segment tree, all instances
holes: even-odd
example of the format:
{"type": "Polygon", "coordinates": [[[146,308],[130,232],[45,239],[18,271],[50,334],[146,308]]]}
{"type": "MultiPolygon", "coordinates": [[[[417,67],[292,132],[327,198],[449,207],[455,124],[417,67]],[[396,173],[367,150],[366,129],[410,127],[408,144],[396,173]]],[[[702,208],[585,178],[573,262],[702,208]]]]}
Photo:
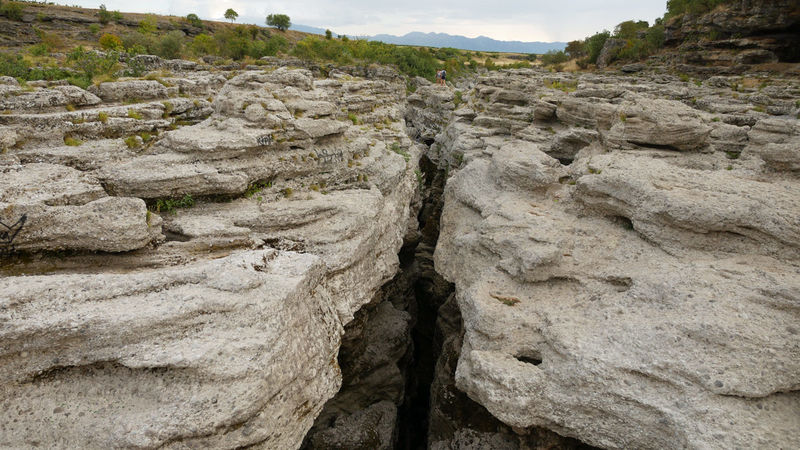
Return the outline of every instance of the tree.
{"type": "Polygon", "coordinates": [[[199,17],[195,14],[191,13],[186,16],[187,21],[196,27],[201,27],[202,29],[203,24],[199,17]]]}
{"type": "Polygon", "coordinates": [[[230,8],[225,11],[224,16],[227,20],[229,20],[233,23],[238,17],[238,13],[232,9],[230,8]]]}
{"type": "Polygon", "coordinates": [[[331,40],[332,38],[332,33],[330,29],[326,29],[325,34],[326,39],[331,40]]]}
{"type": "Polygon", "coordinates": [[[580,58],[586,55],[585,47],[583,41],[577,40],[576,41],[572,41],[567,44],[565,51],[572,58],[580,58]]]}
{"type": "Polygon", "coordinates": [[[603,32],[599,32],[585,40],[585,49],[588,54],[589,62],[595,64],[604,46],[607,39],[610,38],[610,32],[604,30],[603,32]]]}
{"type": "Polygon", "coordinates": [[[626,21],[619,24],[616,26],[614,34],[614,38],[621,39],[634,39],[638,37],[638,32],[646,30],[650,27],[647,21],[640,21],[636,22],[631,20],[630,21],[626,21]]]}
{"type": "Polygon", "coordinates": [[[290,17],[284,14],[271,14],[267,16],[266,21],[267,25],[272,26],[276,28],[281,31],[285,31],[291,26],[290,17]]]}

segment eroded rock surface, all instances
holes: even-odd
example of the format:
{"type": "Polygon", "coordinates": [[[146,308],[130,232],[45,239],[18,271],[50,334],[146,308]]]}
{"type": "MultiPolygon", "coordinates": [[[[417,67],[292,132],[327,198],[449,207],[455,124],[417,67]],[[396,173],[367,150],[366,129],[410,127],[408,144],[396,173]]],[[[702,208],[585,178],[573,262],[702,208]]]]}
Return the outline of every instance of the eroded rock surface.
{"type": "MultiPolygon", "coordinates": [[[[795,447],[800,445],[800,336],[797,328],[800,285],[800,196],[800,184],[793,161],[797,121],[794,113],[772,116],[747,108],[730,109],[728,87],[696,86],[660,78],[629,83],[627,77],[587,75],[559,78],[533,71],[508,71],[479,78],[445,129],[438,134],[431,153],[449,173],[435,261],[437,271],[454,283],[465,332],[455,375],[456,386],[517,432],[544,428],[603,448],[678,448],[795,447]],[[536,113],[538,98],[552,98],[556,116],[536,113]],[[499,85],[517,93],[495,96],[499,85]]],[[[506,439],[462,417],[444,445],[506,439]]],[[[783,80],[774,93],[797,89],[796,80],[783,80]]],[[[758,99],[769,104],[785,101],[778,95],[758,99]]],[[[439,396],[444,408],[451,397],[439,396]]]]}
{"type": "MultiPolygon", "coordinates": [[[[403,122],[405,86],[401,78],[384,68],[376,79],[340,73],[316,79],[309,70],[280,68],[239,73],[212,73],[189,64],[167,81],[131,80],[101,84],[85,103],[72,102],[68,112],[57,101],[42,110],[23,102],[2,117],[4,153],[0,157],[0,221],[16,226],[0,240],[0,338],[6,343],[0,352],[1,447],[18,448],[42,445],[63,448],[299,447],[326,401],[339,390],[342,378],[337,359],[344,328],[398,271],[398,253],[409,228],[413,228],[412,201],[419,187],[415,172],[421,151],[407,136],[403,122]]],[[[380,403],[336,425],[346,430],[363,419],[392,434],[397,410],[380,403]]],[[[392,328],[399,318],[390,314],[369,327],[392,328]]],[[[31,93],[55,96],[46,85],[31,93]]],[[[384,353],[381,339],[369,354],[384,353]]]]}

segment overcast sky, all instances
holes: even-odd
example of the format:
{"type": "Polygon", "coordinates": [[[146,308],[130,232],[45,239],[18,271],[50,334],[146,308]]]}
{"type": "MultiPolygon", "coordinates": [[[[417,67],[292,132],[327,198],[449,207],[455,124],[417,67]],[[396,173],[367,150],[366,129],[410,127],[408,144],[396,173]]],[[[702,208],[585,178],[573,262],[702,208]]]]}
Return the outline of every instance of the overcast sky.
{"type": "Polygon", "coordinates": [[[450,33],[471,37],[482,35],[501,40],[538,41],[567,41],[581,38],[603,29],[612,29],[617,23],[631,19],[652,21],[664,13],[667,0],[514,0],[510,1],[474,0],[443,1],[419,0],[399,0],[390,2],[370,0],[289,0],[267,1],[243,0],[98,0],[93,1],[77,0],[79,5],[95,8],[104,1],[108,9],[126,12],[147,12],[184,16],[189,13],[198,14],[201,18],[223,20],[223,12],[230,7],[240,14],[239,23],[262,23],[268,13],[281,13],[289,15],[294,23],[330,29],[337,33],[354,36],[378,34],[382,33],[400,35],[413,31],[450,33]]]}

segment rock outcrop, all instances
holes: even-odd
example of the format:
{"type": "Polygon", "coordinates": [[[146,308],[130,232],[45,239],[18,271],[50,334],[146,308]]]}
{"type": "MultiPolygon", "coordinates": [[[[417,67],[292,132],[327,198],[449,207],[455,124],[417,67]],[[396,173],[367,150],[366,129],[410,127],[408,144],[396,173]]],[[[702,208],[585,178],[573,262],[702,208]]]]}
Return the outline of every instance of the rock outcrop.
{"type": "MultiPolygon", "coordinates": [[[[64,448],[298,447],[328,399],[339,390],[342,378],[337,358],[345,327],[396,273],[403,238],[415,223],[412,203],[419,186],[415,172],[421,151],[407,136],[403,125],[405,85],[397,74],[382,68],[381,78],[362,78],[336,71],[328,78],[315,78],[309,70],[280,68],[234,73],[213,73],[199,68],[175,74],[169,88],[154,80],[127,80],[100,84],[96,96],[84,91],[66,112],[57,87],[43,86],[11,99],[11,113],[1,116],[4,152],[0,157],[0,220],[11,227],[0,242],[0,329],[2,370],[0,374],[0,446],[14,448],[42,445],[64,448]],[[26,99],[55,98],[39,104],[26,99]],[[126,105],[133,98],[148,102],[126,105]]],[[[374,420],[381,430],[395,430],[396,405],[380,403],[348,420],[374,420]]],[[[389,329],[405,314],[378,306],[379,320],[367,325],[368,333],[389,329]]],[[[369,354],[384,352],[382,339],[369,354]]]]}
{"type": "Polygon", "coordinates": [[[726,3],[705,14],[686,13],[665,22],[665,45],[674,50],[667,52],[664,58],[684,71],[704,74],[725,73],[745,73],[750,67],[768,63],[782,62],[793,63],[800,62],[800,6],[794,0],[735,0],[726,3]]]}
{"type": "MultiPolygon", "coordinates": [[[[794,162],[797,131],[796,109],[771,117],[758,106],[734,106],[751,100],[778,105],[789,98],[754,90],[730,102],[731,88],[640,77],[634,85],[624,77],[586,75],[556,79],[536,71],[508,71],[479,78],[436,141],[432,153],[449,173],[435,261],[437,271],[454,283],[464,330],[454,385],[518,433],[544,428],[603,448],[670,448],[795,447],[800,445],[800,336],[797,329],[800,255],[800,183],[794,162]],[[551,98],[557,120],[535,113],[538,98],[551,98]],[[516,101],[512,105],[483,94],[502,85],[516,101]]],[[[498,440],[464,416],[448,442],[466,442],[467,436],[498,440]]],[[[768,92],[786,92],[797,88],[796,80],[780,80],[768,92]]]]}
{"type": "Polygon", "coordinates": [[[100,84],[88,90],[45,81],[20,86],[13,78],[0,81],[0,242],[0,447],[110,448],[480,448],[800,448],[800,163],[800,84],[795,78],[751,79],[718,75],[694,84],[666,75],[557,74],[533,70],[502,70],[463,80],[456,90],[402,77],[386,67],[338,67],[269,58],[260,66],[222,68],[143,55],[142,65],[172,71],[100,84]]]}

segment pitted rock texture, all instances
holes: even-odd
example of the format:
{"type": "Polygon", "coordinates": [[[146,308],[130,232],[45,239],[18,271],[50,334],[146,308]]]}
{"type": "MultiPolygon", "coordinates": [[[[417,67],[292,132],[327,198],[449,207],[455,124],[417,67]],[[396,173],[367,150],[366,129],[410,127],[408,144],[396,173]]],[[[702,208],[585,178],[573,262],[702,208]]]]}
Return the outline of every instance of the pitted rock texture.
{"type": "MultiPolygon", "coordinates": [[[[412,203],[420,186],[415,173],[421,150],[408,138],[403,125],[405,85],[401,77],[384,67],[376,78],[362,78],[339,71],[324,79],[307,70],[279,67],[243,72],[218,72],[190,64],[175,64],[169,83],[134,79],[99,85],[100,103],[38,109],[21,106],[0,117],[4,152],[0,156],[0,221],[13,225],[22,214],[27,218],[8,246],[8,232],[0,243],[0,331],[2,342],[0,380],[0,447],[17,448],[44,445],[59,448],[299,447],[327,400],[339,390],[342,378],[337,358],[345,327],[398,271],[398,253],[409,228],[416,228],[412,203]],[[126,105],[132,97],[149,101],[126,105]]],[[[379,405],[356,416],[392,433],[395,413],[379,405]]],[[[351,421],[344,420],[336,426],[349,430],[351,421]]],[[[45,84],[34,92],[55,90],[45,84]]]]}
{"type": "Polygon", "coordinates": [[[797,30],[800,25],[800,6],[795,0],[736,0],[726,2],[704,14],[687,13],[667,20],[665,24],[665,43],[669,50],[654,58],[676,67],[682,71],[704,74],[743,74],[760,65],[779,62],[792,63],[800,62],[800,53],[798,46],[800,39],[797,30]]]}
{"type": "MultiPolygon", "coordinates": [[[[788,113],[755,111],[752,101],[780,104],[800,98],[797,79],[781,79],[759,93],[755,90],[731,100],[731,89],[709,81],[698,86],[661,76],[650,79],[594,75],[555,75],[521,69],[479,77],[445,129],[438,134],[430,153],[450,175],[445,191],[440,237],[435,254],[436,270],[456,285],[456,297],[464,323],[464,336],[455,376],[456,386],[517,432],[545,428],[602,448],[792,448],[800,445],[800,335],[798,331],[800,293],[800,183],[792,157],[797,138],[796,104],[788,113]],[[543,98],[556,107],[554,116],[535,113],[543,98]],[[516,91],[497,96],[498,89],[516,91]]],[[[473,439],[481,433],[467,423],[449,439],[473,439]]]]}

